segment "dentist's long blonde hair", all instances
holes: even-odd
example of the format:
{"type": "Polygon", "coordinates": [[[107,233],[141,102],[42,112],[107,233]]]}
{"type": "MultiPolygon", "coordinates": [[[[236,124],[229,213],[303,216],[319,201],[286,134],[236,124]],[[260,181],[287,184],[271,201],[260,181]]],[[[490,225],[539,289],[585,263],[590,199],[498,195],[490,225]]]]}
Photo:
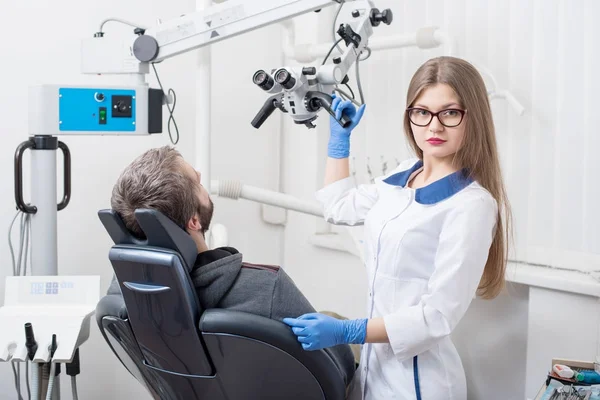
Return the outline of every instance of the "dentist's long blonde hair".
{"type": "MultiPolygon", "coordinates": [[[[452,57],[440,57],[429,60],[417,70],[410,83],[407,95],[407,108],[412,106],[425,88],[440,83],[449,85],[457,95],[463,108],[469,111],[465,116],[465,133],[461,148],[455,155],[455,160],[460,167],[468,169],[473,179],[490,192],[498,204],[498,214],[496,230],[490,249],[488,259],[478,289],[478,295],[489,300],[497,296],[505,286],[505,273],[508,254],[508,244],[512,236],[512,219],[510,206],[503,181],[498,154],[494,124],[486,88],[482,77],[472,65],[464,60],[452,57]]],[[[405,111],[404,120],[405,134],[412,148],[421,160],[424,154],[415,141],[408,116],[405,111]]]]}

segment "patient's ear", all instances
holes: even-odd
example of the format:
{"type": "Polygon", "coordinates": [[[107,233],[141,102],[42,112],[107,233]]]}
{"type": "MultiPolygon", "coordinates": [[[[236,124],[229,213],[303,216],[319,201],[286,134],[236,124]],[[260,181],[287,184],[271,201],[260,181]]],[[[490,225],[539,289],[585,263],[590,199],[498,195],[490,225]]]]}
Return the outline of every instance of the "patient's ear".
{"type": "Polygon", "coordinates": [[[199,217],[196,213],[188,222],[186,228],[189,232],[197,232],[201,230],[202,228],[199,217]]]}

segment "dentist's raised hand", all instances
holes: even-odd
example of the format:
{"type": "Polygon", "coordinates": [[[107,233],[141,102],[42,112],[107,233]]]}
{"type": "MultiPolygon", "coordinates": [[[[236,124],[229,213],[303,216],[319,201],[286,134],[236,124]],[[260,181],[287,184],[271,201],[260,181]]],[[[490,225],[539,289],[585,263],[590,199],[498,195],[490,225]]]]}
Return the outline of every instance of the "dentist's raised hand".
{"type": "Polygon", "coordinates": [[[336,119],[330,116],[330,137],[328,147],[328,156],[332,158],[339,159],[348,158],[350,153],[350,136],[352,131],[359,123],[365,111],[365,104],[361,105],[358,110],[350,100],[345,101],[334,94],[331,109],[336,114],[336,119]],[[348,127],[344,128],[337,122],[341,117],[343,113],[352,120],[351,124],[348,127]]]}

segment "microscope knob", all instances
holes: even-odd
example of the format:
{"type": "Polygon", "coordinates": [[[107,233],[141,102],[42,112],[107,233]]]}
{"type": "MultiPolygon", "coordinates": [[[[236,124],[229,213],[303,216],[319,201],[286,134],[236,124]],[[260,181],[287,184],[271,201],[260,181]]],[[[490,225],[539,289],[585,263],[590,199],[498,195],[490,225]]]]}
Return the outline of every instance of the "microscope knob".
{"type": "Polygon", "coordinates": [[[371,11],[370,19],[371,19],[372,26],[378,26],[382,22],[386,24],[386,25],[390,25],[392,23],[393,19],[393,13],[390,9],[386,9],[381,12],[377,8],[373,8],[371,11]]]}
{"type": "Polygon", "coordinates": [[[390,25],[393,21],[393,13],[391,9],[386,9],[382,11],[382,22],[386,24],[386,25],[390,25]]]}

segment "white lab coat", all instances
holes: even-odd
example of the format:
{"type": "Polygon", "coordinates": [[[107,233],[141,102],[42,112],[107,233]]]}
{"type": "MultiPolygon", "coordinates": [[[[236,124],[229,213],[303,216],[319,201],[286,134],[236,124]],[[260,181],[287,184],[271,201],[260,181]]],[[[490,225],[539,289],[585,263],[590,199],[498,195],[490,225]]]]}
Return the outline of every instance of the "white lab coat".
{"type": "Polygon", "coordinates": [[[364,224],[364,250],[369,292],[367,310],[367,318],[383,317],[390,344],[365,344],[361,354],[360,376],[365,400],[463,400],[467,398],[465,374],[460,358],[449,336],[467,310],[475,294],[485,266],[496,225],[498,210],[496,201],[487,190],[458,172],[420,189],[407,188],[406,184],[422,167],[422,162],[416,158],[404,162],[387,176],[376,179],[374,184],[355,187],[350,177],[333,183],[317,192],[317,198],[323,205],[326,220],[335,224],[348,225],[364,224]]]}

